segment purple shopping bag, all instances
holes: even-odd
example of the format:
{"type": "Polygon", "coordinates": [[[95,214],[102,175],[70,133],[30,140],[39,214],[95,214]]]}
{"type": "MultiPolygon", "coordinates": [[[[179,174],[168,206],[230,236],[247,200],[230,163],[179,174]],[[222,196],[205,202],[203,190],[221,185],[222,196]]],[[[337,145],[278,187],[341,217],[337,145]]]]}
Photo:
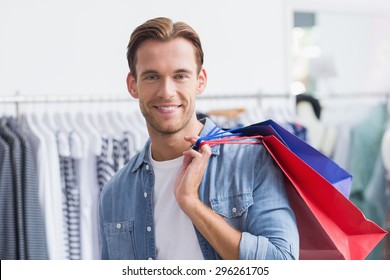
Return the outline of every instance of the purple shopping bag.
{"type": "Polygon", "coordinates": [[[294,135],[284,128],[272,120],[267,120],[249,126],[236,128],[226,131],[213,132],[206,136],[199,139],[199,143],[203,140],[217,139],[225,137],[229,135],[242,136],[253,136],[257,135],[268,136],[273,135],[278,139],[298,157],[302,160],[330,183],[346,197],[349,198],[352,182],[352,175],[347,172],[328,157],[317,150],[301,139],[294,135]]]}

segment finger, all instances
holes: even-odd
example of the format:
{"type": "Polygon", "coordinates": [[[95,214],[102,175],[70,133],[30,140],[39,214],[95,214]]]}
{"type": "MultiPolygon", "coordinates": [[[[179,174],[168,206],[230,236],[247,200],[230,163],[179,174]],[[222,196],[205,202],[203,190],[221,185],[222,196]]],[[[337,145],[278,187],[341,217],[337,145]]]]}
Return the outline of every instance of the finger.
{"type": "Polygon", "coordinates": [[[186,153],[183,153],[184,156],[182,168],[185,169],[183,170],[187,169],[187,168],[192,161],[193,157],[192,159],[192,156],[186,153]]]}
{"type": "Polygon", "coordinates": [[[210,146],[207,144],[206,144],[202,146],[200,150],[201,156],[202,154],[201,161],[202,159],[202,164],[204,167],[206,166],[211,155],[212,154],[210,146]]]}
{"type": "Polygon", "coordinates": [[[205,144],[200,148],[200,152],[203,156],[203,154],[210,156],[211,154],[211,146],[210,148],[209,144],[205,144]]]}
{"type": "Polygon", "coordinates": [[[186,136],[183,138],[187,141],[190,141],[194,139],[195,139],[195,140],[199,138],[199,136],[186,136]]]}
{"type": "Polygon", "coordinates": [[[211,153],[211,149],[209,145],[207,144],[203,144],[199,151],[196,151],[192,149],[187,150],[183,152],[183,155],[191,155],[191,157],[195,158],[203,155],[208,158],[210,157],[211,153]]]}
{"type": "Polygon", "coordinates": [[[203,155],[199,152],[192,149],[190,149],[183,152],[184,157],[185,156],[188,156],[195,159],[197,158],[201,158],[202,156],[203,155]]]}
{"type": "Polygon", "coordinates": [[[187,157],[192,160],[191,161],[191,162],[186,161],[186,163],[190,164],[199,170],[199,172],[203,172],[205,169],[207,165],[209,159],[211,155],[211,149],[208,145],[204,145],[200,151],[198,152],[194,150],[188,150],[184,152],[185,158],[187,157]]]}
{"type": "Polygon", "coordinates": [[[196,144],[196,142],[199,137],[200,136],[185,136],[184,139],[192,144],[192,145],[196,144]]]}

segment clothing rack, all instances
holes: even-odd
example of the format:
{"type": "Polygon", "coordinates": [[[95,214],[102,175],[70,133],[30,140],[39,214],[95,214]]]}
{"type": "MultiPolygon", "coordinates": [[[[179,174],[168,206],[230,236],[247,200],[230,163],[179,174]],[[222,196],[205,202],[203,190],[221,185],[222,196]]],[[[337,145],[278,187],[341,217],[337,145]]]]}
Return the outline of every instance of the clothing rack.
{"type": "MultiPolygon", "coordinates": [[[[134,101],[137,99],[131,99],[131,97],[127,95],[123,96],[115,95],[33,95],[29,96],[17,94],[12,96],[0,96],[0,103],[49,103],[72,102],[113,102],[130,101],[134,101]]],[[[261,93],[249,94],[212,94],[206,93],[197,97],[197,98],[202,99],[218,99],[241,98],[285,98],[292,96],[288,94],[265,94],[261,93]]]]}
{"type": "Polygon", "coordinates": [[[374,92],[370,93],[366,93],[346,94],[331,94],[328,96],[321,98],[320,97],[320,102],[325,102],[333,99],[337,99],[350,102],[350,99],[354,99],[359,100],[357,99],[366,100],[371,100],[375,101],[379,100],[379,99],[384,101],[387,107],[388,117],[390,120],[390,92],[374,92]]]}
{"type": "MultiPolygon", "coordinates": [[[[0,96],[0,103],[66,103],[101,102],[110,102],[137,101],[133,99],[128,95],[121,96],[117,95],[78,95],[33,95],[29,96],[17,94],[9,96],[0,96]]],[[[206,93],[197,97],[199,100],[216,99],[232,99],[241,98],[245,99],[254,98],[258,99],[267,98],[291,98],[295,96],[287,93],[267,93],[267,94],[259,92],[260,93],[238,94],[237,93],[231,94],[212,94],[206,93]]],[[[390,98],[390,92],[379,92],[375,93],[367,93],[345,94],[331,94],[323,98],[357,98],[383,97],[390,98]]]]}
{"type": "MultiPolygon", "coordinates": [[[[137,100],[132,98],[127,94],[120,96],[116,94],[106,95],[33,95],[29,96],[25,95],[21,95],[19,91],[15,95],[9,96],[0,96],[0,103],[7,104],[14,104],[16,108],[16,114],[19,115],[19,104],[40,103],[78,103],[121,102],[133,102],[137,100]]],[[[292,96],[288,94],[267,94],[261,93],[239,94],[213,94],[205,93],[204,95],[200,95],[196,98],[199,100],[224,99],[247,99],[254,98],[252,99],[273,98],[288,98],[292,96]]]]}

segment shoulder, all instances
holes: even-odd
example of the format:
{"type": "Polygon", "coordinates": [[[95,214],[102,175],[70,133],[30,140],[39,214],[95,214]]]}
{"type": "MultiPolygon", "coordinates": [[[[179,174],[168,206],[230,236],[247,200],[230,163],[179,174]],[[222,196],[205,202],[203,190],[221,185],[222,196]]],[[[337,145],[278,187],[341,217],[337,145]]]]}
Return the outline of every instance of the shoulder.
{"type": "Polygon", "coordinates": [[[233,158],[236,160],[244,160],[261,159],[267,155],[267,151],[264,146],[260,140],[255,139],[253,140],[239,140],[244,143],[240,144],[225,144],[221,145],[220,150],[220,155],[226,158],[233,158]],[[251,144],[246,143],[251,141],[251,144]]]}
{"type": "Polygon", "coordinates": [[[271,155],[263,144],[259,143],[260,144],[228,144],[220,145],[219,154],[211,159],[210,168],[214,168],[222,172],[225,171],[230,174],[241,174],[242,177],[245,174],[251,174],[256,176],[259,180],[272,174],[279,176],[279,167],[271,155]]]}
{"type": "MultiPolygon", "coordinates": [[[[219,160],[226,159],[226,160],[234,158],[235,160],[239,160],[244,159],[248,160],[265,156],[266,156],[267,152],[261,141],[258,139],[253,138],[251,139],[245,139],[235,140],[235,142],[242,142],[239,144],[222,144],[212,147],[212,154],[218,156],[215,158],[219,158],[219,160]]],[[[213,121],[208,118],[203,120],[204,127],[201,133],[200,132],[200,137],[207,137],[209,133],[219,133],[224,130],[216,125],[213,121]]],[[[228,130],[224,132],[229,133],[228,130]]]]}

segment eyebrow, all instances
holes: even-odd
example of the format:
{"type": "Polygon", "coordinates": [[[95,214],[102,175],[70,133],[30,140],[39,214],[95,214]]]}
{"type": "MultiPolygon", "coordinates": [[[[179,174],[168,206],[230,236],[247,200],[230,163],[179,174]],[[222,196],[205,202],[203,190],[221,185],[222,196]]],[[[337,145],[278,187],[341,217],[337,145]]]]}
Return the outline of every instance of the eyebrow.
{"type": "Polygon", "coordinates": [[[192,73],[194,72],[189,69],[181,68],[183,69],[178,69],[173,73],[181,73],[194,74],[192,73]]]}
{"type": "MultiPolygon", "coordinates": [[[[183,68],[181,68],[174,71],[175,74],[180,73],[181,73],[194,74],[192,73],[194,72],[189,69],[183,68]]],[[[158,71],[154,70],[146,70],[141,73],[140,72],[140,77],[143,77],[150,74],[158,74],[158,71]]]]}
{"type": "Polygon", "coordinates": [[[145,75],[152,74],[158,74],[158,72],[154,70],[147,70],[143,71],[141,74],[140,72],[140,77],[147,76],[145,75]]]}

